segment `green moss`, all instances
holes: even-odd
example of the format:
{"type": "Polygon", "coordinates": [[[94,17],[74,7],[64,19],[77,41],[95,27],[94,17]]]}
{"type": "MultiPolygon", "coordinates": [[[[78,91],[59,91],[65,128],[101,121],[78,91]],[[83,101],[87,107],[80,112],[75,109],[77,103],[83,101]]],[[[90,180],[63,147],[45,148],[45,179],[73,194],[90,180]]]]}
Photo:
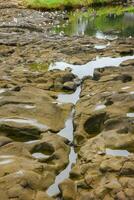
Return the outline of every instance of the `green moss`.
{"type": "Polygon", "coordinates": [[[73,7],[88,6],[92,4],[106,4],[104,3],[109,4],[112,2],[114,2],[114,0],[22,0],[26,6],[33,8],[40,9],[54,9],[68,7],[73,7]]]}
{"type": "Polygon", "coordinates": [[[54,9],[68,7],[73,7],[88,6],[92,4],[106,4],[104,3],[108,4],[112,2],[114,2],[114,0],[23,0],[24,4],[29,7],[39,9],[54,9]]]}
{"type": "Polygon", "coordinates": [[[81,0],[83,1],[77,0],[24,0],[24,3],[29,7],[36,8],[53,9],[65,7],[73,7],[84,6],[91,5],[93,3],[107,2],[109,0],[81,0]]]}
{"type": "Polygon", "coordinates": [[[127,7],[119,6],[105,6],[107,7],[102,7],[100,8],[96,7],[96,9],[92,8],[89,8],[88,11],[84,12],[80,11],[75,13],[75,17],[73,13],[70,13],[70,17],[71,21],[73,19],[71,18],[78,17],[81,15],[84,17],[89,17],[90,14],[92,16],[94,13],[96,16],[100,16],[105,15],[105,16],[109,14],[116,14],[118,16],[124,13],[125,12],[134,12],[134,7],[132,6],[127,7]]]}
{"type": "Polygon", "coordinates": [[[97,15],[100,15],[98,16],[103,15],[108,15],[110,13],[118,15],[124,14],[122,13],[127,12],[134,12],[134,7],[133,6],[127,7],[118,6],[116,7],[110,7],[102,8],[98,10],[97,11],[97,15]]]}
{"type": "Polygon", "coordinates": [[[33,63],[29,65],[29,68],[33,71],[47,71],[49,66],[49,63],[33,63]]]}

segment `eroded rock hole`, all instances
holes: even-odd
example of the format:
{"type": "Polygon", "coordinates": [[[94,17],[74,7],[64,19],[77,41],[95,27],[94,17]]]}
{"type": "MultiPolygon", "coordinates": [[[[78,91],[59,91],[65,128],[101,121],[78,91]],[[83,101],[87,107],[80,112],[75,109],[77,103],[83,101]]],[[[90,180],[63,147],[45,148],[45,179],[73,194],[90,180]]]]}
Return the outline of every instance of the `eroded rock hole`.
{"type": "Polygon", "coordinates": [[[34,128],[21,128],[13,127],[9,125],[3,124],[1,124],[0,127],[0,134],[4,135],[14,140],[15,141],[21,142],[25,142],[33,140],[35,140],[39,139],[40,135],[41,132],[38,129],[34,128]]]}
{"type": "Polygon", "coordinates": [[[114,103],[111,98],[107,98],[105,102],[105,106],[109,106],[113,104],[114,103]]]}
{"type": "Polygon", "coordinates": [[[31,151],[31,153],[36,153],[37,152],[47,155],[52,155],[53,154],[55,150],[53,146],[50,144],[46,142],[39,144],[35,146],[34,147],[31,151]]]}
{"type": "Polygon", "coordinates": [[[94,134],[92,135],[96,134],[99,134],[104,128],[104,123],[105,121],[108,117],[105,111],[104,113],[94,114],[96,115],[89,117],[91,118],[88,118],[84,125],[84,130],[89,134],[94,134]]]}
{"type": "Polygon", "coordinates": [[[122,81],[123,83],[130,82],[131,82],[133,78],[132,77],[131,75],[127,74],[123,74],[119,76],[118,76],[113,80],[118,81],[118,80],[122,81]]]}

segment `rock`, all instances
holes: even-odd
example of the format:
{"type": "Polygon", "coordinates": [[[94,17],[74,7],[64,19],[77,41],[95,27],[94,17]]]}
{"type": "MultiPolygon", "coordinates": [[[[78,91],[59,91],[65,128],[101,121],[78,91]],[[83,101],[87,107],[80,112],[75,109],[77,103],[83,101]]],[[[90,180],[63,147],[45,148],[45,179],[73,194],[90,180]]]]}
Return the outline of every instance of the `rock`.
{"type": "Polygon", "coordinates": [[[72,168],[72,169],[70,173],[70,176],[73,180],[73,178],[78,179],[81,177],[80,169],[79,166],[75,166],[73,167],[72,168]]]}
{"type": "Polygon", "coordinates": [[[76,188],[75,184],[72,180],[68,179],[67,179],[62,183],[61,183],[59,187],[61,192],[64,199],[65,200],[75,200],[76,198],[76,188]]]}
{"type": "Polygon", "coordinates": [[[66,167],[68,163],[69,148],[64,142],[60,136],[54,135],[49,133],[44,135],[44,137],[40,140],[28,143],[17,143],[13,142],[1,147],[0,162],[1,166],[0,179],[0,190],[3,190],[3,196],[8,190],[7,200],[8,197],[12,198],[18,193],[21,198],[25,200],[29,200],[30,196],[35,196],[36,192],[39,199],[44,197],[49,200],[50,198],[40,191],[46,190],[54,181],[57,172],[66,167]],[[40,162],[40,158],[34,159],[33,153],[40,153],[49,155],[47,160],[41,161],[40,162]],[[50,144],[53,148],[53,152],[50,151],[50,144]],[[3,181],[5,182],[6,186],[3,185],[3,181]],[[62,161],[64,156],[64,162],[62,161]]]}
{"type": "Polygon", "coordinates": [[[126,197],[123,191],[122,191],[118,193],[116,197],[118,200],[126,200],[126,197]]]}
{"type": "Polygon", "coordinates": [[[77,87],[77,85],[73,82],[69,81],[71,82],[65,82],[63,85],[63,89],[67,90],[71,90],[75,91],[77,87]]]}
{"type": "Polygon", "coordinates": [[[130,59],[130,60],[125,61],[121,63],[121,66],[125,66],[123,67],[131,65],[133,66],[134,64],[134,59],[130,59]]]}
{"type": "Polygon", "coordinates": [[[76,182],[77,184],[77,188],[80,189],[78,188],[87,189],[89,188],[84,179],[81,179],[76,182]]]}
{"type": "Polygon", "coordinates": [[[39,191],[36,195],[35,200],[54,200],[54,199],[50,197],[46,194],[43,192],[39,191]]]}
{"type": "Polygon", "coordinates": [[[115,200],[108,194],[106,194],[104,198],[104,200],[115,200]]]}
{"type": "Polygon", "coordinates": [[[132,48],[128,46],[120,46],[122,47],[118,47],[116,50],[117,52],[124,55],[125,53],[125,55],[129,54],[133,54],[133,48],[132,48]]]}
{"type": "Polygon", "coordinates": [[[126,197],[130,199],[131,200],[133,199],[134,195],[134,190],[132,189],[127,188],[126,187],[125,192],[126,197]]]}
{"type": "Polygon", "coordinates": [[[51,130],[55,132],[56,132],[62,128],[64,128],[64,125],[65,119],[68,115],[71,109],[71,105],[69,104],[59,106],[53,103],[55,100],[46,92],[45,91],[38,88],[30,87],[23,87],[20,92],[11,92],[7,97],[5,93],[4,98],[0,100],[1,105],[0,116],[1,114],[0,126],[0,130],[10,135],[10,133],[18,134],[24,134],[27,136],[33,136],[33,139],[39,136],[41,132],[43,132],[47,130],[51,130]],[[55,120],[55,112],[58,117],[55,120]],[[35,114],[38,113],[38,115],[35,114]],[[8,114],[8,119],[7,117],[8,114]],[[54,120],[53,122],[51,121],[54,120]]]}
{"type": "Polygon", "coordinates": [[[117,190],[121,189],[121,185],[116,179],[114,180],[113,180],[109,183],[106,184],[106,188],[113,190],[117,190]]]}
{"type": "Polygon", "coordinates": [[[130,161],[129,163],[129,161],[125,163],[122,168],[120,173],[122,174],[120,175],[127,175],[125,176],[133,175],[134,173],[134,164],[130,161]]]}
{"type": "MultiPolygon", "coordinates": [[[[103,173],[108,172],[120,171],[121,167],[121,165],[117,160],[115,163],[115,159],[113,164],[113,162],[110,162],[110,160],[106,160],[107,161],[102,162],[100,166],[100,169],[103,173]]],[[[111,160],[112,161],[114,159],[111,160]]]]}
{"type": "Polygon", "coordinates": [[[9,138],[4,136],[0,136],[0,147],[1,147],[7,144],[12,142],[13,140],[9,138]]]}
{"type": "Polygon", "coordinates": [[[101,73],[96,70],[95,71],[93,76],[93,80],[98,81],[100,79],[101,75],[101,73]]]}
{"type": "Polygon", "coordinates": [[[58,90],[62,90],[63,88],[63,84],[60,82],[56,82],[54,85],[55,89],[58,90]]]}
{"type": "Polygon", "coordinates": [[[91,134],[96,134],[100,133],[103,129],[104,123],[107,117],[105,112],[101,112],[99,113],[98,113],[90,117],[87,120],[84,125],[84,128],[86,132],[90,135],[91,134]]]}

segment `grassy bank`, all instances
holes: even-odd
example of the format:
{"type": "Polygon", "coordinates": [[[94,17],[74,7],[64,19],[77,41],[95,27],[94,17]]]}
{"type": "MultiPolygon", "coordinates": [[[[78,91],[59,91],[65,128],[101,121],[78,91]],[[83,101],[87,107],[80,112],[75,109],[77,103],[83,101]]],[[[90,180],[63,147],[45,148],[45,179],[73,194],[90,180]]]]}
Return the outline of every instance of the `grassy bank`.
{"type": "MultiPolygon", "coordinates": [[[[132,6],[125,7],[121,6],[115,6],[113,7],[109,6],[105,6],[107,7],[96,8],[95,11],[96,11],[96,15],[99,16],[111,14],[121,15],[122,14],[125,12],[130,12],[134,13],[134,7],[132,6]]],[[[86,17],[93,14],[94,12],[94,8],[90,8],[86,11],[88,12],[78,12],[78,15],[82,15],[81,14],[86,17]]]]}
{"type": "Polygon", "coordinates": [[[32,8],[43,9],[54,9],[67,7],[71,8],[75,7],[88,6],[92,4],[107,3],[109,3],[113,0],[23,0],[25,5],[32,8]]]}

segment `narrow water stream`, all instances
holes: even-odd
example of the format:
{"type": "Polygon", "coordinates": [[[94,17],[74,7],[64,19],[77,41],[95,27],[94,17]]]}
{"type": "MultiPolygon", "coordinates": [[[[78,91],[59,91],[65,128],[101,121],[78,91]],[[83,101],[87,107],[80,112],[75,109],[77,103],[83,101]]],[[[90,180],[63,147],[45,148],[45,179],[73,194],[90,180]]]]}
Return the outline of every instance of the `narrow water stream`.
{"type": "Polygon", "coordinates": [[[55,183],[49,187],[49,190],[48,188],[47,192],[49,196],[53,196],[59,193],[60,191],[58,185],[62,182],[67,178],[69,177],[69,172],[70,174],[71,168],[73,163],[76,163],[77,155],[75,152],[73,147],[71,147],[71,149],[69,157],[69,163],[67,167],[58,175],[56,176],[55,183]]]}
{"type": "MultiPolygon", "coordinates": [[[[84,65],[74,65],[63,62],[57,62],[49,67],[49,70],[57,69],[64,70],[68,67],[69,67],[72,69],[72,73],[76,74],[81,80],[84,76],[89,76],[87,75],[93,76],[94,70],[97,68],[109,67],[111,66],[118,67],[122,62],[127,60],[130,59],[134,59],[134,56],[126,56],[124,57],[112,58],[108,57],[96,58],[95,60],[91,61],[84,65]]],[[[56,176],[55,183],[48,188],[47,193],[50,196],[54,196],[58,194],[60,192],[58,186],[62,181],[69,177],[69,172],[70,174],[72,164],[75,163],[76,163],[77,155],[75,152],[74,147],[71,147],[71,149],[69,157],[69,163],[67,167],[59,174],[56,176]]],[[[73,141],[73,116],[75,111],[73,108],[70,114],[70,115],[65,124],[65,128],[61,130],[61,131],[57,134],[66,138],[71,142],[73,141]]],[[[75,105],[79,99],[80,94],[81,90],[81,86],[79,86],[76,91],[72,94],[59,94],[57,101],[61,103],[72,103],[75,105]]]]}
{"type": "Polygon", "coordinates": [[[70,94],[59,94],[58,97],[57,101],[61,103],[73,103],[75,105],[77,102],[78,101],[81,90],[81,86],[80,86],[78,87],[77,87],[76,91],[74,93],[70,94]]]}
{"type": "Polygon", "coordinates": [[[67,120],[66,119],[65,128],[61,130],[58,134],[59,135],[66,138],[71,142],[73,141],[73,133],[72,135],[73,131],[73,119],[74,111],[73,109],[69,116],[67,120]]]}

